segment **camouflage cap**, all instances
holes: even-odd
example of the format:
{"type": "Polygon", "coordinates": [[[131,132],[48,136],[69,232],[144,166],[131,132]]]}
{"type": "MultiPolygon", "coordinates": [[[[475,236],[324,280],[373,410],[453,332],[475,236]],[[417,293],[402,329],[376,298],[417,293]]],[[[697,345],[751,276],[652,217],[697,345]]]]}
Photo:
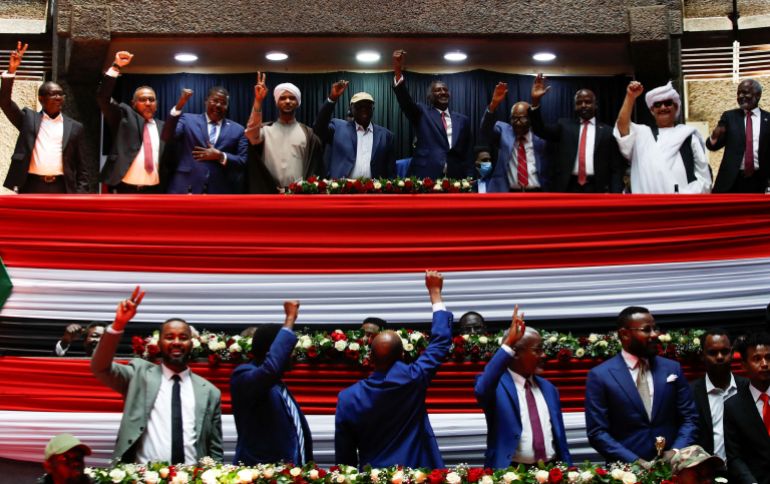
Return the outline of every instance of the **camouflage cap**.
{"type": "Polygon", "coordinates": [[[695,467],[705,462],[710,463],[716,469],[720,468],[725,465],[723,461],[720,457],[711,455],[698,445],[692,445],[679,450],[671,459],[672,472],[676,475],[684,469],[695,467]]]}

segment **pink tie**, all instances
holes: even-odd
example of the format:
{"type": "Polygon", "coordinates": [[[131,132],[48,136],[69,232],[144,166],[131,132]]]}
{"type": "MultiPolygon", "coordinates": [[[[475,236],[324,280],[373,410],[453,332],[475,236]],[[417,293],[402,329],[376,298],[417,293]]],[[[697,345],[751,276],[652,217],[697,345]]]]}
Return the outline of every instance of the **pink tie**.
{"type": "Polygon", "coordinates": [[[154,172],[153,148],[150,133],[150,124],[147,122],[145,122],[143,132],[144,165],[145,169],[148,174],[154,172]]]}
{"type": "Polygon", "coordinates": [[[578,184],[582,186],[586,183],[587,179],[586,168],[586,149],[587,133],[589,121],[584,121],[583,124],[579,145],[578,172],[578,184]]]}
{"type": "Polygon", "coordinates": [[[525,138],[520,136],[517,152],[517,182],[521,188],[526,188],[528,185],[528,177],[527,162],[526,151],[524,146],[525,138]]]}
{"type": "Polygon", "coordinates": [[[446,112],[442,112],[441,115],[441,117],[445,133],[448,129],[446,118],[447,115],[446,112]]]}
{"type": "Polygon", "coordinates": [[[543,431],[538,411],[535,397],[532,390],[530,381],[528,379],[525,383],[525,395],[532,432],[534,456],[537,461],[545,461],[546,457],[544,432],[543,431]]]}
{"type": "Polygon", "coordinates": [[[746,120],[746,137],[744,161],[744,176],[749,177],[753,175],[754,171],[753,135],[752,112],[748,110],[746,120]]]}

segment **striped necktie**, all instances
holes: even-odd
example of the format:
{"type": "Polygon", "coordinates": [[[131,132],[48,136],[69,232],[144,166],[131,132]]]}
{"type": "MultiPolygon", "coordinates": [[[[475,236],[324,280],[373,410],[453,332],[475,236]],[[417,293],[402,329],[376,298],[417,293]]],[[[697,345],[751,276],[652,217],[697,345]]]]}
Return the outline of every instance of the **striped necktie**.
{"type": "Polygon", "coordinates": [[[292,418],[294,425],[298,443],[298,452],[296,456],[297,460],[298,461],[294,463],[298,465],[303,465],[305,461],[304,436],[299,410],[290,395],[286,386],[281,383],[281,394],[288,411],[292,418]]]}

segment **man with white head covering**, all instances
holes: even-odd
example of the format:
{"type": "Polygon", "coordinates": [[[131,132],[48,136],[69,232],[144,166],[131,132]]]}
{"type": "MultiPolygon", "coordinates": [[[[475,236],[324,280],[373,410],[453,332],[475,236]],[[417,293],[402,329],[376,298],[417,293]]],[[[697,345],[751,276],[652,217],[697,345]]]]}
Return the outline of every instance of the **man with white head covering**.
{"type": "Polygon", "coordinates": [[[280,193],[293,182],[319,174],[322,161],[322,146],[319,138],[314,134],[312,129],[296,120],[295,113],[301,104],[301,93],[298,87],[290,83],[283,83],[276,86],[273,93],[279,117],[276,122],[262,124],[262,103],[268,92],[265,82],[266,74],[258,73],[253,109],[248,122],[245,134],[250,143],[247,165],[247,181],[249,193],[280,193]]]}
{"type": "Polygon", "coordinates": [[[636,98],[645,90],[640,82],[633,81],[629,84],[623,105],[619,113],[614,132],[621,152],[631,163],[631,193],[711,193],[711,175],[706,156],[704,143],[696,128],[677,123],[681,102],[680,96],[670,83],[652,90],[645,95],[645,102],[656,120],[656,127],[634,124],[630,120],[636,98]]]}

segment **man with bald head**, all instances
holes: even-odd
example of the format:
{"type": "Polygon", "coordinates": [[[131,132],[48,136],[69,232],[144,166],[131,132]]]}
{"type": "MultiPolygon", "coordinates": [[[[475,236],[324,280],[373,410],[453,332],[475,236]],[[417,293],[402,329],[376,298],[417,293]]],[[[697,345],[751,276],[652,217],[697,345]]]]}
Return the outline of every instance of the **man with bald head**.
{"type": "Polygon", "coordinates": [[[443,276],[435,271],[426,271],[425,281],[433,308],[433,320],[429,346],[413,364],[403,363],[403,343],[398,334],[390,330],[379,333],[373,340],[371,359],[375,369],[370,376],[343,390],[338,397],[335,421],[335,462],[363,468],[366,464],[376,468],[388,467],[396,464],[411,467],[440,468],[444,466],[428,416],[425,401],[426,392],[437,369],[447,356],[451,345],[451,328],[453,317],[451,312],[446,311],[441,295],[443,276]]]}
{"type": "Polygon", "coordinates": [[[507,84],[500,81],[495,88],[492,99],[482,119],[481,128],[481,136],[484,143],[497,151],[496,162],[489,176],[484,178],[487,192],[538,192],[547,190],[547,163],[545,142],[530,131],[529,104],[525,102],[517,102],[512,108],[509,123],[495,121],[495,112],[500,103],[504,101],[507,93],[507,84]]]}
{"type": "Polygon", "coordinates": [[[525,464],[530,465],[542,462],[560,461],[571,465],[571,457],[568,449],[558,390],[550,382],[539,376],[545,361],[542,339],[538,331],[524,324],[522,313],[520,317],[516,306],[510,327],[505,334],[503,344],[477,378],[475,392],[477,400],[484,411],[487,423],[487,448],[484,467],[495,468],[506,468],[512,465],[525,464]]]}
{"type": "Polygon", "coordinates": [[[623,188],[623,176],[625,172],[625,164],[612,133],[612,128],[596,119],[597,102],[594,92],[588,89],[581,89],[576,92],[574,99],[574,111],[577,119],[560,118],[556,124],[548,125],[543,120],[540,104],[542,98],[550,88],[545,82],[545,78],[542,73],[537,75],[531,90],[531,106],[528,111],[533,133],[551,143],[556,144],[555,157],[551,166],[551,189],[555,192],[590,193],[620,193],[623,188]]]}

